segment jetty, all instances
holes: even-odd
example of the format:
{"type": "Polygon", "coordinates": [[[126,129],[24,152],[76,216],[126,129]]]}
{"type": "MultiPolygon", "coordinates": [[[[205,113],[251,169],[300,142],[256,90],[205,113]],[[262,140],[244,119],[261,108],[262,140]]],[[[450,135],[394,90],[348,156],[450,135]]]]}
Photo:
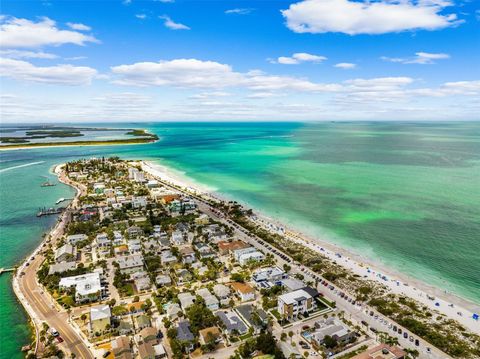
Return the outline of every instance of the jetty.
{"type": "Polygon", "coordinates": [[[14,268],[0,268],[0,275],[4,273],[5,272],[12,272],[16,269],[14,268]]]}
{"type": "Polygon", "coordinates": [[[38,211],[36,216],[39,217],[45,216],[58,214],[62,213],[65,209],[65,207],[53,208],[48,208],[48,209],[44,207],[45,208],[39,208],[39,211],[38,211]]]}
{"type": "Polygon", "coordinates": [[[62,198],[64,197],[60,198],[56,201],[56,205],[57,205],[65,201],[71,200],[74,198],[62,198]]]}

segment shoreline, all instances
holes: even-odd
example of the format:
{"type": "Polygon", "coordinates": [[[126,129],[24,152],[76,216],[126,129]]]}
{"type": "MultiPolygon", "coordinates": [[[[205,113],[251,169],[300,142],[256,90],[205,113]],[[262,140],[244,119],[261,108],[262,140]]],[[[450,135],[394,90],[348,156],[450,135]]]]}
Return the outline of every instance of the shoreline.
{"type": "MultiPolygon", "coordinates": [[[[472,314],[480,312],[480,305],[468,299],[451,292],[446,292],[439,288],[403,273],[397,272],[392,268],[333,243],[324,238],[319,238],[310,234],[306,234],[292,226],[276,220],[247,204],[247,208],[253,208],[258,221],[284,228],[286,233],[285,237],[308,247],[345,268],[351,272],[362,275],[367,275],[369,280],[374,280],[388,287],[392,293],[406,295],[427,306],[431,309],[440,312],[464,325],[476,333],[480,333],[480,322],[472,319],[472,314]],[[428,296],[434,296],[436,300],[430,300],[428,296]],[[383,280],[380,276],[386,276],[388,281],[383,280]],[[462,316],[457,315],[457,312],[462,312],[462,316]],[[454,307],[449,306],[452,303],[454,307]]],[[[236,200],[220,193],[215,189],[209,191],[208,186],[198,187],[196,182],[183,173],[151,161],[139,161],[146,166],[144,170],[155,176],[159,177],[178,186],[187,188],[218,201],[236,200]]]]}
{"type": "MultiPolygon", "coordinates": [[[[57,221],[55,224],[42,239],[42,240],[34,250],[28,255],[15,267],[16,269],[12,277],[12,287],[17,300],[21,305],[25,311],[29,319],[30,326],[33,327],[32,336],[35,343],[35,348],[34,353],[37,354],[39,343],[39,334],[42,321],[39,319],[37,314],[28,302],[20,287],[18,273],[25,269],[26,265],[30,258],[37,255],[40,250],[41,250],[52,233],[56,231],[59,226],[65,221],[64,212],[57,217],[57,221]]],[[[63,180],[59,174],[60,169],[64,164],[54,165],[53,172],[57,177],[60,182],[75,189],[76,192],[74,197],[68,205],[67,210],[74,203],[77,201],[81,194],[81,189],[71,185],[63,180]]]]}
{"type": "Polygon", "coordinates": [[[88,146],[110,146],[133,145],[138,145],[154,143],[160,139],[147,139],[138,141],[132,140],[123,140],[101,141],[86,141],[72,142],[44,143],[36,143],[28,145],[24,144],[14,145],[4,145],[0,146],[0,151],[21,150],[25,149],[46,148],[51,148],[68,147],[77,146],[81,147],[88,146]]]}

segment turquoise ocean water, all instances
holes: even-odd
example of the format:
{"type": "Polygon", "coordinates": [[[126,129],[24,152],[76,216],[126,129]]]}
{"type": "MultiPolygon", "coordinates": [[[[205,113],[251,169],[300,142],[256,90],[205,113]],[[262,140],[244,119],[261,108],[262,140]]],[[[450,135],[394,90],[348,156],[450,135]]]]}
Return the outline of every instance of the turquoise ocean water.
{"type": "MultiPolygon", "coordinates": [[[[72,197],[74,191],[63,185],[41,189],[42,176],[54,177],[49,172],[52,166],[74,158],[115,155],[125,158],[153,160],[183,172],[196,181],[215,188],[218,192],[246,203],[269,215],[414,277],[459,294],[480,304],[478,255],[480,248],[480,123],[352,123],[311,124],[291,123],[244,123],[122,124],[117,127],[138,127],[147,128],[161,137],[161,141],[153,144],[104,147],[51,148],[0,152],[0,242],[2,247],[0,267],[13,266],[36,247],[43,233],[53,224],[55,218],[36,219],[35,214],[38,207],[53,205],[59,197],[72,197]]],[[[29,333],[25,317],[10,289],[10,274],[0,277],[0,302],[1,337],[10,339],[1,343],[0,358],[20,358],[19,347],[27,342],[29,333]]]]}

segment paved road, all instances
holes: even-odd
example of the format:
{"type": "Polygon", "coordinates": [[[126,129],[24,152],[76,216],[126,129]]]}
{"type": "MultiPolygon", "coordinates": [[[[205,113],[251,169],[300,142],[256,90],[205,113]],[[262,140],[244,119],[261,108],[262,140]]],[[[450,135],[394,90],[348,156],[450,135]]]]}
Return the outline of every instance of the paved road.
{"type": "MultiPolygon", "coordinates": [[[[321,291],[329,301],[335,301],[339,310],[344,310],[346,318],[361,325],[362,320],[368,323],[369,328],[373,328],[380,332],[385,332],[394,337],[398,338],[399,343],[402,347],[418,350],[420,359],[440,359],[449,358],[451,357],[422,339],[412,334],[391,320],[372,309],[367,306],[363,306],[353,305],[339,296],[340,292],[335,293],[320,285],[317,289],[321,291]],[[393,331],[393,324],[402,329],[401,335],[393,331]],[[415,346],[415,341],[411,342],[410,336],[413,340],[418,339],[419,345],[415,346]],[[408,332],[408,338],[403,337],[404,332],[408,332]],[[374,312],[374,316],[370,316],[370,311],[374,312]],[[381,320],[385,321],[388,324],[384,324],[381,320]],[[388,327],[392,323],[392,328],[388,327]]],[[[158,181],[166,186],[181,192],[193,198],[197,204],[200,211],[206,213],[217,220],[234,228],[237,237],[267,253],[272,253],[277,261],[280,265],[287,264],[292,267],[291,273],[299,273],[305,276],[305,281],[313,281],[324,280],[320,276],[301,264],[297,264],[289,257],[277,249],[264,242],[262,239],[250,233],[235,222],[225,217],[217,210],[201,197],[179,188],[163,181],[158,181]]],[[[376,335],[373,333],[369,330],[370,335],[376,335]]]]}
{"type": "MultiPolygon", "coordinates": [[[[59,333],[64,342],[59,346],[76,355],[76,358],[82,358],[87,359],[94,358],[86,344],[82,340],[80,336],[72,327],[69,323],[68,314],[64,311],[59,311],[55,306],[49,294],[42,290],[41,286],[36,282],[36,275],[38,270],[44,261],[44,256],[38,251],[32,261],[31,257],[26,264],[22,265],[17,272],[18,277],[18,288],[26,300],[27,304],[32,308],[36,315],[37,322],[46,322],[50,327],[54,327],[59,333]],[[20,275],[23,271],[24,275],[20,275]]],[[[55,243],[64,233],[65,221],[62,221],[51,233],[51,244],[55,243]]],[[[70,213],[68,209],[60,218],[68,218],[70,213]]]]}

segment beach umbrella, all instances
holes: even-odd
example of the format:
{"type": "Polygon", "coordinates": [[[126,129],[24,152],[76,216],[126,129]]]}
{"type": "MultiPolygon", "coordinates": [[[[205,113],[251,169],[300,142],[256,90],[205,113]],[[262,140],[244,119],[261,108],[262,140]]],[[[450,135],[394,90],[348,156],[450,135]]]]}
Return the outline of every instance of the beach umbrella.
{"type": "Polygon", "coordinates": [[[472,317],[474,320],[478,320],[479,318],[479,314],[474,313],[472,317]]]}

